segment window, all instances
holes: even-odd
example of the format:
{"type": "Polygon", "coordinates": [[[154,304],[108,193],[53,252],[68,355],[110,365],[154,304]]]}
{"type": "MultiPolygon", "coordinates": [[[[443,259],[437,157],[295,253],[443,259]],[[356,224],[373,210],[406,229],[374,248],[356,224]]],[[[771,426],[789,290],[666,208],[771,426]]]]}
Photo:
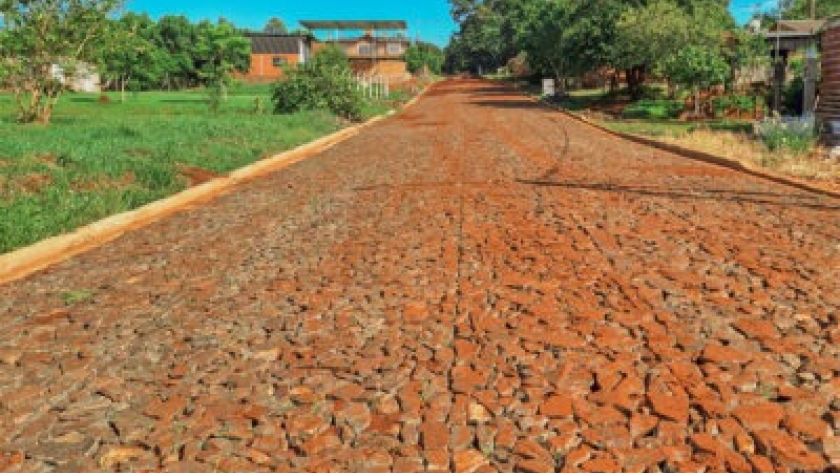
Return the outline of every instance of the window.
{"type": "Polygon", "coordinates": [[[390,43],[388,44],[387,45],[387,53],[390,55],[399,55],[403,53],[402,46],[402,44],[398,43],[390,43]]]}
{"type": "Polygon", "coordinates": [[[288,64],[288,60],[285,58],[280,56],[276,56],[272,58],[272,63],[274,67],[281,67],[287,64],[288,64]]]}
{"type": "Polygon", "coordinates": [[[361,56],[368,56],[373,55],[373,52],[372,45],[368,44],[359,44],[358,47],[358,54],[361,56]]]}

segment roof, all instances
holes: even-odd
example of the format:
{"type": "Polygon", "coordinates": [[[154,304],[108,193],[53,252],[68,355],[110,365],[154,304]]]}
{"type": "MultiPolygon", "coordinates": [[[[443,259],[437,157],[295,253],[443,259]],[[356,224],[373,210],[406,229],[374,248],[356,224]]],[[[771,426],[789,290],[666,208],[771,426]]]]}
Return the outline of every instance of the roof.
{"type": "Polygon", "coordinates": [[[365,30],[369,29],[384,30],[407,30],[407,22],[403,20],[303,20],[299,23],[306,28],[312,30],[365,30]]]}
{"type": "Polygon", "coordinates": [[[366,37],[352,38],[344,38],[325,41],[325,42],[330,43],[338,43],[349,44],[358,43],[367,40],[375,40],[380,43],[400,43],[411,44],[411,39],[404,37],[389,37],[385,38],[379,37],[374,38],[365,36],[366,37]]]}
{"type": "Polygon", "coordinates": [[[300,54],[300,40],[308,37],[301,35],[258,33],[250,32],[245,35],[250,39],[252,46],[252,54],[300,54]]]}
{"type": "Polygon", "coordinates": [[[771,32],[779,31],[783,33],[787,32],[807,34],[813,34],[821,30],[827,20],[779,20],[770,29],[771,32]]]}

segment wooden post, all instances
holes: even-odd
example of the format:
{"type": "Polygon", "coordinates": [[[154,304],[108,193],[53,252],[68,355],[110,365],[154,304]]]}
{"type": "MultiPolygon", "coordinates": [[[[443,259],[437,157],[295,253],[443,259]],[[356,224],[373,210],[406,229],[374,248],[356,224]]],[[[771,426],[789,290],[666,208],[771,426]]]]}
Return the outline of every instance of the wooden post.
{"type": "MultiPolygon", "coordinates": [[[[816,86],[818,74],[819,62],[816,57],[807,57],[805,66],[804,77],[803,106],[803,115],[812,114],[815,112],[816,86]]],[[[808,56],[811,56],[810,50],[808,56]]]]}
{"type": "Polygon", "coordinates": [[[782,96],[782,92],[785,76],[785,61],[779,56],[773,66],[774,70],[773,79],[773,111],[777,113],[781,111],[782,96]]]}

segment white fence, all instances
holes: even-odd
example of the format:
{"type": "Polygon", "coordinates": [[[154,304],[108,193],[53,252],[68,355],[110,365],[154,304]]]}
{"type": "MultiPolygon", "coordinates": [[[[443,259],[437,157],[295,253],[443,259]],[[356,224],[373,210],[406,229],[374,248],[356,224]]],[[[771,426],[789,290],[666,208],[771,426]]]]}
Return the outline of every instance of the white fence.
{"type": "Polygon", "coordinates": [[[380,75],[375,75],[357,74],[355,77],[359,89],[365,97],[380,99],[385,99],[390,95],[391,81],[388,76],[380,75]]]}

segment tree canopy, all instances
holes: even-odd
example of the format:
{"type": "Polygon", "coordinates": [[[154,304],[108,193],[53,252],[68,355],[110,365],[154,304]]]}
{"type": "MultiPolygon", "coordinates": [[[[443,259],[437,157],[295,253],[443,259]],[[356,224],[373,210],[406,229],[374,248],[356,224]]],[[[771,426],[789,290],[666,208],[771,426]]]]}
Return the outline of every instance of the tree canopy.
{"type": "Polygon", "coordinates": [[[120,5],[119,0],[1,0],[0,11],[5,27],[0,35],[0,79],[5,87],[11,89],[15,97],[18,121],[26,123],[34,122],[49,123],[53,110],[65,88],[65,81],[75,76],[76,72],[84,68],[84,63],[95,58],[99,47],[107,36],[109,15],[120,5]]]}
{"type": "Polygon", "coordinates": [[[690,46],[707,49],[714,55],[723,55],[725,31],[738,29],[728,10],[728,0],[540,0],[451,0],[451,14],[459,26],[446,50],[446,67],[450,70],[490,71],[503,66],[513,57],[527,57],[530,69],[539,75],[558,78],[570,77],[604,69],[622,71],[634,96],[639,96],[643,83],[649,74],[663,71],[665,62],[683,48],[690,46]]]}

